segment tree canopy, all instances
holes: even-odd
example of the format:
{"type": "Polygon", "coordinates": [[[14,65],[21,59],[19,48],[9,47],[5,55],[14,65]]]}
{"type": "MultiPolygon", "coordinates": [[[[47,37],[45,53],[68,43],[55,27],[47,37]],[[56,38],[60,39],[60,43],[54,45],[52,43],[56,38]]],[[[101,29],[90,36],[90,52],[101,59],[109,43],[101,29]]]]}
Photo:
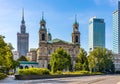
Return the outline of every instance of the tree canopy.
{"type": "Polygon", "coordinates": [[[15,67],[13,58],[12,49],[13,49],[12,44],[7,44],[4,40],[5,37],[1,35],[0,36],[0,66],[3,67],[4,67],[8,72],[11,68],[12,70],[14,65],[15,67]]]}
{"type": "Polygon", "coordinates": [[[77,58],[75,66],[75,70],[88,70],[88,66],[87,53],[83,48],[80,48],[80,51],[77,58]]]}
{"type": "Polygon", "coordinates": [[[105,48],[99,48],[101,47],[97,48],[90,52],[89,56],[88,57],[89,67],[90,71],[93,71],[106,72],[104,73],[109,72],[114,72],[114,65],[112,61],[112,51],[108,50],[105,48]]]}
{"type": "Polygon", "coordinates": [[[18,61],[28,61],[28,60],[25,56],[21,56],[21,57],[16,60],[18,61]]]}
{"type": "Polygon", "coordinates": [[[52,70],[53,73],[57,71],[62,71],[64,69],[68,69],[66,70],[71,69],[71,58],[69,54],[63,49],[62,48],[58,48],[54,53],[53,52],[50,59],[50,63],[52,70]]]}

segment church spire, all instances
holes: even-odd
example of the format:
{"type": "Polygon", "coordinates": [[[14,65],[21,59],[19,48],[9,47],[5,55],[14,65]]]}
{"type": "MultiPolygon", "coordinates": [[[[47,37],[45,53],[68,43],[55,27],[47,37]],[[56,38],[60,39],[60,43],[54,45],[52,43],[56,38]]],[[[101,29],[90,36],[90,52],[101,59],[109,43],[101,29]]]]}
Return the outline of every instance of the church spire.
{"type": "Polygon", "coordinates": [[[46,21],[44,19],[44,12],[42,12],[42,17],[40,21],[40,29],[45,29],[46,31],[46,21]]]}
{"type": "Polygon", "coordinates": [[[77,15],[75,15],[75,22],[73,24],[73,32],[80,31],[78,30],[79,24],[77,21],[77,15]]]}
{"type": "Polygon", "coordinates": [[[77,15],[75,15],[75,21],[73,25],[79,25],[77,21],[77,15]]]}
{"type": "Polygon", "coordinates": [[[44,20],[44,12],[42,12],[42,20],[44,20]]]}
{"type": "Polygon", "coordinates": [[[24,7],[22,10],[22,19],[21,23],[24,24],[25,24],[24,17],[24,7]]]}
{"type": "Polygon", "coordinates": [[[77,23],[77,15],[75,15],[75,23],[77,23]]]}
{"type": "Polygon", "coordinates": [[[46,23],[46,21],[44,19],[44,12],[42,12],[42,18],[40,22],[42,23],[46,23]]]}

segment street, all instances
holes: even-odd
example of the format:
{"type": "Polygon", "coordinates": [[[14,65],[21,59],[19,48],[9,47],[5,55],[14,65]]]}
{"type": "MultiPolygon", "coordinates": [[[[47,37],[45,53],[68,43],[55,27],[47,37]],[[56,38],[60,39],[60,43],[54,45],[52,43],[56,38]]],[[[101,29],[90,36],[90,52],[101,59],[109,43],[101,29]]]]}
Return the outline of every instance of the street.
{"type": "Polygon", "coordinates": [[[0,81],[0,84],[120,84],[120,75],[97,75],[95,76],[87,76],[75,77],[61,78],[48,79],[44,79],[30,80],[14,80],[14,76],[10,76],[5,79],[0,81]]]}

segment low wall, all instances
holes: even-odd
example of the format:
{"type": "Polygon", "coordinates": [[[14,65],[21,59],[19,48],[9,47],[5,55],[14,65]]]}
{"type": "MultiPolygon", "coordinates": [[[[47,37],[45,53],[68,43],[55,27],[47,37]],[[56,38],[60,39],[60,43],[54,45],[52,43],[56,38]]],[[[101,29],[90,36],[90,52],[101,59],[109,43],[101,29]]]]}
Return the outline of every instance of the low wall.
{"type": "Polygon", "coordinates": [[[90,76],[88,75],[15,75],[15,80],[25,80],[38,79],[42,79],[55,78],[59,78],[68,77],[72,77],[85,76],[90,76]]]}

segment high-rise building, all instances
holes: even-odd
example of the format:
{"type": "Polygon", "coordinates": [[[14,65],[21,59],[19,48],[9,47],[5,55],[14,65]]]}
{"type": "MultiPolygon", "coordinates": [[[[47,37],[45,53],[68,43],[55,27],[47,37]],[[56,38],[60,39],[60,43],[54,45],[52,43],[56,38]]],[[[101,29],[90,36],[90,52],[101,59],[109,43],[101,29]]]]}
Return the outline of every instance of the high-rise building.
{"type": "Polygon", "coordinates": [[[118,10],[116,10],[113,14],[113,52],[117,54],[120,54],[120,49],[119,44],[120,40],[119,42],[120,39],[117,37],[119,37],[119,33],[118,28],[119,30],[118,21],[118,10]]]}
{"type": "Polygon", "coordinates": [[[19,33],[17,33],[17,50],[19,54],[19,56],[23,56],[21,55],[26,56],[27,55],[29,47],[29,35],[30,34],[26,33],[26,28],[24,18],[24,10],[22,10],[22,19],[20,28],[21,32],[19,33]]]}
{"type": "Polygon", "coordinates": [[[105,24],[104,19],[100,19],[95,17],[91,18],[89,20],[89,51],[91,51],[96,48],[99,47],[103,47],[104,49],[105,45],[105,24]]]}
{"type": "Polygon", "coordinates": [[[118,10],[115,10],[113,13],[113,53],[118,54],[120,54],[120,1],[118,1],[118,10]]]}

